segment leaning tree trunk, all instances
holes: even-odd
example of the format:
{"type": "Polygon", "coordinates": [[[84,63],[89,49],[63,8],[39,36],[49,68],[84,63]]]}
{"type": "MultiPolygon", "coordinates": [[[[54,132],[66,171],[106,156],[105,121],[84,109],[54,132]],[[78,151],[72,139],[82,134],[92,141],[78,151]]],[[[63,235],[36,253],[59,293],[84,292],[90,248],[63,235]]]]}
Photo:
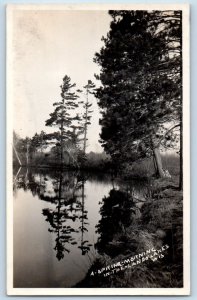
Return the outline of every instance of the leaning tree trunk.
{"type": "Polygon", "coordinates": [[[20,166],[22,166],[22,164],[17,151],[13,143],[13,148],[15,153],[20,166]]]}
{"type": "Polygon", "coordinates": [[[156,174],[158,174],[158,170],[157,165],[154,154],[153,155],[152,160],[153,158],[153,163],[154,169],[156,174]]]}
{"type": "Polygon", "coordinates": [[[165,177],[165,174],[162,167],[162,162],[160,152],[159,153],[159,148],[154,148],[153,151],[154,159],[156,166],[156,171],[158,176],[162,178],[165,177]]]}

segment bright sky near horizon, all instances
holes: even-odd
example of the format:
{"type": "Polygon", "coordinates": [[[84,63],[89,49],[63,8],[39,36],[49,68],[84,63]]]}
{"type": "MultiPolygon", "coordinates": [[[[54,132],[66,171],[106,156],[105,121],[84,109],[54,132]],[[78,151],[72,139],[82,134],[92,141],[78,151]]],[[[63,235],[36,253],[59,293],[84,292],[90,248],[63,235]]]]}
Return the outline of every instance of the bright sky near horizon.
{"type": "MultiPolygon", "coordinates": [[[[42,130],[51,132],[55,130],[45,126],[45,121],[54,108],[52,104],[60,99],[60,86],[62,83],[62,78],[66,75],[71,76],[71,82],[76,83],[77,87],[81,88],[87,83],[88,78],[95,82],[94,73],[99,74],[99,68],[93,61],[94,54],[99,51],[103,44],[101,38],[107,34],[111,19],[107,11],[89,10],[77,11],[59,10],[15,10],[13,14],[12,27],[12,45],[13,83],[13,97],[14,105],[13,126],[15,131],[22,137],[28,136],[31,137],[42,130]]],[[[91,100],[93,104],[94,111],[91,124],[88,131],[88,151],[102,152],[102,148],[98,141],[100,129],[99,123],[99,110],[96,99],[92,96],[91,100]]]]}

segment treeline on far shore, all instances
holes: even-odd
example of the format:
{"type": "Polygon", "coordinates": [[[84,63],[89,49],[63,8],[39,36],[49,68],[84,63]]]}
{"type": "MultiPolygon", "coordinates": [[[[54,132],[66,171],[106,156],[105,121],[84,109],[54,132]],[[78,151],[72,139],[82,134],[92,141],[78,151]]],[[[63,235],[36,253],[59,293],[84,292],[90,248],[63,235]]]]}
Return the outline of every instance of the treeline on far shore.
{"type": "MultiPolygon", "coordinates": [[[[65,155],[64,160],[64,165],[62,166],[53,152],[49,151],[50,152],[37,152],[34,156],[29,158],[28,167],[43,168],[58,168],[62,167],[65,169],[77,169],[95,171],[99,171],[109,173],[115,173],[120,176],[121,175],[126,178],[134,177],[145,178],[143,177],[155,176],[155,169],[154,164],[152,158],[144,158],[146,159],[136,161],[132,165],[127,163],[127,162],[120,167],[112,162],[111,157],[104,152],[100,153],[92,152],[87,153],[85,159],[82,159],[80,163],[76,164],[68,155],[65,155]]],[[[168,170],[171,176],[178,176],[180,171],[179,160],[179,156],[174,153],[162,153],[161,156],[163,167],[168,170]]],[[[27,167],[26,158],[25,153],[21,153],[20,156],[23,167],[27,167]]],[[[15,168],[19,167],[18,159],[13,151],[13,164],[15,168]]]]}
{"type": "MultiPolygon", "coordinates": [[[[113,168],[112,163],[109,156],[104,153],[106,152],[99,153],[91,152],[86,154],[84,159],[84,155],[78,158],[77,160],[70,156],[66,154],[64,154],[64,162],[62,166],[60,159],[59,161],[57,158],[56,153],[53,153],[53,151],[50,151],[46,152],[39,152],[35,153],[32,157],[30,156],[28,160],[28,165],[27,162],[26,157],[26,153],[20,153],[20,159],[22,168],[23,167],[31,167],[54,168],[75,169],[91,169],[97,171],[101,170],[104,171],[108,171],[106,170],[113,168]]],[[[20,166],[17,157],[15,153],[13,151],[13,165],[15,168],[19,166],[20,166]]]]}

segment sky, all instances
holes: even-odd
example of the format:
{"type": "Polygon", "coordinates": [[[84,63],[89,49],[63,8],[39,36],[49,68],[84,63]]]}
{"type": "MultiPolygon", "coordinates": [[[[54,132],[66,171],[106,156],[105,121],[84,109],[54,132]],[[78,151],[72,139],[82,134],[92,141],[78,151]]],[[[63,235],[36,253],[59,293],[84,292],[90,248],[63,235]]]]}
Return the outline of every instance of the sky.
{"type": "MultiPolygon", "coordinates": [[[[52,104],[60,99],[60,87],[63,78],[66,74],[71,78],[71,82],[76,84],[78,88],[82,88],[87,82],[89,78],[98,85],[94,77],[94,73],[99,74],[99,66],[93,62],[94,53],[99,51],[103,44],[101,40],[102,36],[106,36],[109,29],[111,19],[107,11],[89,10],[14,10],[12,16],[11,58],[12,64],[12,84],[13,90],[12,94],[13,104],[13,126],[15,131],[23,138],[27,136],[31,137],[42,130],[46,132],[51,132],[55,130],[45,126],[45,122],[54,108],[52,104]]],[[[103,152],[103,150],[98,141],[99,137],[100,127],[98,123],[100,115],[96,99],[91,95],[91,101],[93,105],[93,110],[92,123],[89,127],[88,132],[88,146],[87,151],[103,152]]]]}

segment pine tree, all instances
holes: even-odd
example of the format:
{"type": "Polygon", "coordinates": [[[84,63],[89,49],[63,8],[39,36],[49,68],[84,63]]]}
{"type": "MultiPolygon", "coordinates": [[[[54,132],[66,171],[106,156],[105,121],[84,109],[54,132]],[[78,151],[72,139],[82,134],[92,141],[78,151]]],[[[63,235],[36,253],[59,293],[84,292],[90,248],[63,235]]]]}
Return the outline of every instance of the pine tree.
{"type": "Polygon", "coordinates": [[[109,12],[113,19],[110,26],[110,30],[106,38],[103,38],[104,46],[99,53],[95,54],[95,62],[101,66],[101,75],[96,77],[101,80],[102,85],[97,91],[96,95],[99,100],[99,105],[102,110],[102,118],[100,122],[102,126],[101,139],[106,152],[110,154],[115,161],[131,161],[142,154],[145,155],[154,155],[159,171],[159,175],[163,176],[161,161],[159,155],[159,149],[161,137],[165,137],[168,130],[166,125],[173,120],[175,122],[180,118],[181,96],[181,73],[180,45],[181,25],[180,12],[136,11],[111,11],[109,12]],[[176,42],[172,42],[176,37],[176,42]],[[138,148],[145,149],[142,151],[138,148]]]}
{"type": "Polygon", "coordinates": [[[77,84],[71,84],[71,78],[66,75],[63,79],[63,84],[60,86],[61,90],[61,100],[58,102],[56,102],[52,105],[55,107],[54,111],[50,114],[50,118],[46,122],[46,126],[53,126],[58,127],[59,130],[51,134],[50,138],[56,140],[56,146],[60,148],[60,161],[63,166],[63,158],[64,148],[66,143],[71,140],[74,127],[76,131],[81,129],[80,123],[81,119],[77,111],[78,106],[79,90],[73,91],[77,84]]]}
{"type": "Polygon", "coordinates": [[[88,80],[88,82],[84,87],[84,88],[86,92],[86,100],[83,106],[85,110],[85,111],[82,117],[83,121],[84,138],[83,141],[83,150],[84,154],[86,153],[87,139],[87,133],[88,125],[92,124],[91,123],[90,121],[91,119],[91,115],[93,111],[91,110],[92,104],[91,102],[90,104],[89,95],[94,93],[93,92],[93,91],[95,87],[94,83],[90,80],[88,80]]]}

